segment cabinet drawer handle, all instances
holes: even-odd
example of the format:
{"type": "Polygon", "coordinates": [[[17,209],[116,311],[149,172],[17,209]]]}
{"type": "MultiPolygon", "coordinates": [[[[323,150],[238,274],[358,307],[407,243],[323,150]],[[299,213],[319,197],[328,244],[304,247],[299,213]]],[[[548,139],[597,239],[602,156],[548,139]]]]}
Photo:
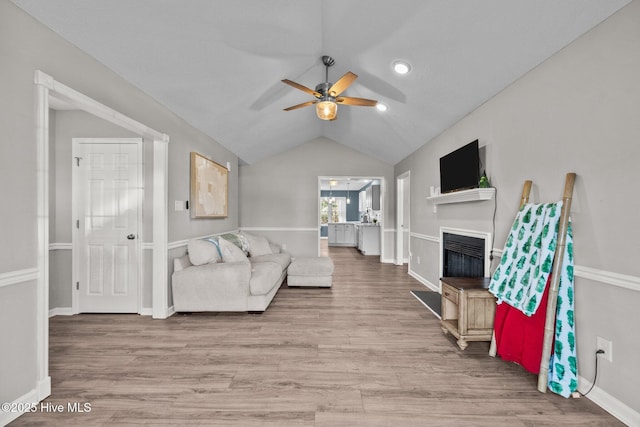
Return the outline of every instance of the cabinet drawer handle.
{"type": "Polygon", "coordinates": [[[449,296],[450,295],[449,292],[445,292],[445,296],[449,296]]]}

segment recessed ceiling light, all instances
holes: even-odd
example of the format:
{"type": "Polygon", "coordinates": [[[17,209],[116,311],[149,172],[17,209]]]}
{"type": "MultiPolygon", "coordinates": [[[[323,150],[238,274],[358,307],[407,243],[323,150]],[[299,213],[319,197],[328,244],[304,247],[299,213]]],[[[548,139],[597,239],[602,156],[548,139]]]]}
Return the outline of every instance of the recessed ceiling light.
{"type": "Polygon", "coordinates": [[[386,104],[379,102],[376,105],[376,109],[379,111],[384,112],[388,110],[388,106],[386,104]]]}
{"type": "Polygon", "coordinates": [[[410,64],[408,62],[402,61],[395,61],[393,64],[393,68],[396,73],[402,75],[404,75],[410,72],[411,68],[410,64]]]}

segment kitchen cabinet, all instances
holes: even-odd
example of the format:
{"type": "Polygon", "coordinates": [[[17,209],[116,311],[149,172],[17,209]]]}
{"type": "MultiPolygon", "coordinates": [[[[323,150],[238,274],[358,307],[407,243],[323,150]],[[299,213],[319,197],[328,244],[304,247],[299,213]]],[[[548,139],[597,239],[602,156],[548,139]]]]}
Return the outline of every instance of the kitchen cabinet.
{"type": "Polygon", "coordinates": [[[364,255],[380,255],[380,227],[377,225],[362,224],[358,226],[358,250],[364,255]]]}
{"type": "Polygon", "coordinates": [[[364,209],[361,209],[361,211],[368,209],[375,211],[379,211],[381,206],[380,203],[380,185],[371,185],[362,192],[361,191],[361,199],[363,198],[362,193],[364,193],[364,209]]]}
{"type": "Polygon", "coordinates": [[[355,225],[350,223],[329,223],[328,226],[328,242],[329,246],[355,246],[355,225]]]}
{"type": "Polygon", "coordinates": [[[370,208],[374,211],[378,211],[381,209],[380,202],[380,185],[373,185],[369,188],[371,188],[371,203],[370,208]]]}

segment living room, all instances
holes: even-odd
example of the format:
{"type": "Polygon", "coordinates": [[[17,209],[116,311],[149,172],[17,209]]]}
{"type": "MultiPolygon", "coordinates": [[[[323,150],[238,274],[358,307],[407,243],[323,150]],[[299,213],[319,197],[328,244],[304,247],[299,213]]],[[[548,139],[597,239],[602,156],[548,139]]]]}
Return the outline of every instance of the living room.
{"type": "MultiPolygon", "coordinates": [[[[517,209],[524,179],[533,179],[532,199],[536,202],[560,200],[565,173],[577,172],[572,211],[576,259],[576,323],[578,327],[579,374],[588,386],[595,374],[594,357],[597,336],[614,342],[613,362],[600,361],[597,384],[589,398],[631,426],[639,424],[640,402],[635,389],[640,373],[635,360],[640,348],[627,330],[640,321],[635,307],[640,300],[640,270],[636,264],[638,229],[633,226],[638,204],[632,197],[632,185],[640,178],[637,166],[640,128],[636,116],[640,106],[640,63],[639,40],[640,2],[635,0],[540,64],[404,158],[391,164],[322,136],[249,164],[136,87],[26,14],[11,1],[0,2],[0,16],[3,87],[2,126],[8,141],[2,144],[2,172],[6,198],[19,203],[5,203],[2,212],[2,284],[0,288],[0,329],[4,338],[0,360],[0,401],[14,402],[26,395],[44,398],[48,391],[42,332],[41,265],[38,255],[37,151],[34,142],[34,71],[41,70],[81,93],[170,136],[168,155],[166,262],[185,253],[187,240],[245,228],[258,230],[274,242],[283,243],[297,256],[317,255],[317,188],[319,176],[384,176],[385,242],[382,259],[388,264],[395,261],[396,207],[396,179],[410,173],[410,273],[426,287],[437,288],[439,280],[438,246],[440,226],[493,233],[496,253],[500,252],[517,209]],[[426,200],[432,187],[439,186],[438,158],[476,139],[485,150],[485,170],[497,194],[493,201],[434,206],[426,200]],[[187,211],[174,211],[173,202],[189,199],[189,154],[195,150],[229,167],[228,218],[200,221],[192,220],[187,211]]],[[[65,150],[71,151],[70,140],[64,148],[54,146],[48,153],[56,180],[51,182],[53,221],[49,238],[51,264],[56,271],[49,285],[53,293],[44,300],[55,315],[71,314],[70,259],[71,225],[69,171],[65,150]]],[[[102,121],[74,111],[56,110],[49,130],[64,133],[65,126],[80,127],[80,137],[132,137],[130,131],[116,131],[102,121]]],[[[143,314],[152,314],[154,294],[152,250],[145,246],[141,307],[143,314]]],[[[153,200],[144,199],[143,244],[152,244],[153,200]]],[[[168,306],[162,308],[170,315],[169,274],[165,275],[168,306]]],[[[144,176],[152,183],[153,169],[147,169],[144,176]]]]}

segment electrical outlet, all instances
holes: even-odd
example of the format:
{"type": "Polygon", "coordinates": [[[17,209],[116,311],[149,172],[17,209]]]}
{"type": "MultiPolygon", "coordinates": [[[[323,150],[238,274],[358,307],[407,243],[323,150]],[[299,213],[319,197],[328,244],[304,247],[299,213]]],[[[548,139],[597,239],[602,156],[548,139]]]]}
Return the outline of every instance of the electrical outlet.
{"type": "Polygon", "coordinates": [[[417,264],[420,264],[421,263],[421,259],[419,255],[417,258],[417,264]]]}
{"type": "Polygon", "coordinates": [[[612,362],[612,341],[610,341],[598,336],[596,346],[596,350],[603,350],[605,354],[601,354],[601,358],[610,361],[608,362],[612,362]]]}
{"type": "Polygon", "coordinates": [[[286,250],[287,249],[287,245],[285,243],[281,244],[281,246],[282,250],[286,250]]]}

